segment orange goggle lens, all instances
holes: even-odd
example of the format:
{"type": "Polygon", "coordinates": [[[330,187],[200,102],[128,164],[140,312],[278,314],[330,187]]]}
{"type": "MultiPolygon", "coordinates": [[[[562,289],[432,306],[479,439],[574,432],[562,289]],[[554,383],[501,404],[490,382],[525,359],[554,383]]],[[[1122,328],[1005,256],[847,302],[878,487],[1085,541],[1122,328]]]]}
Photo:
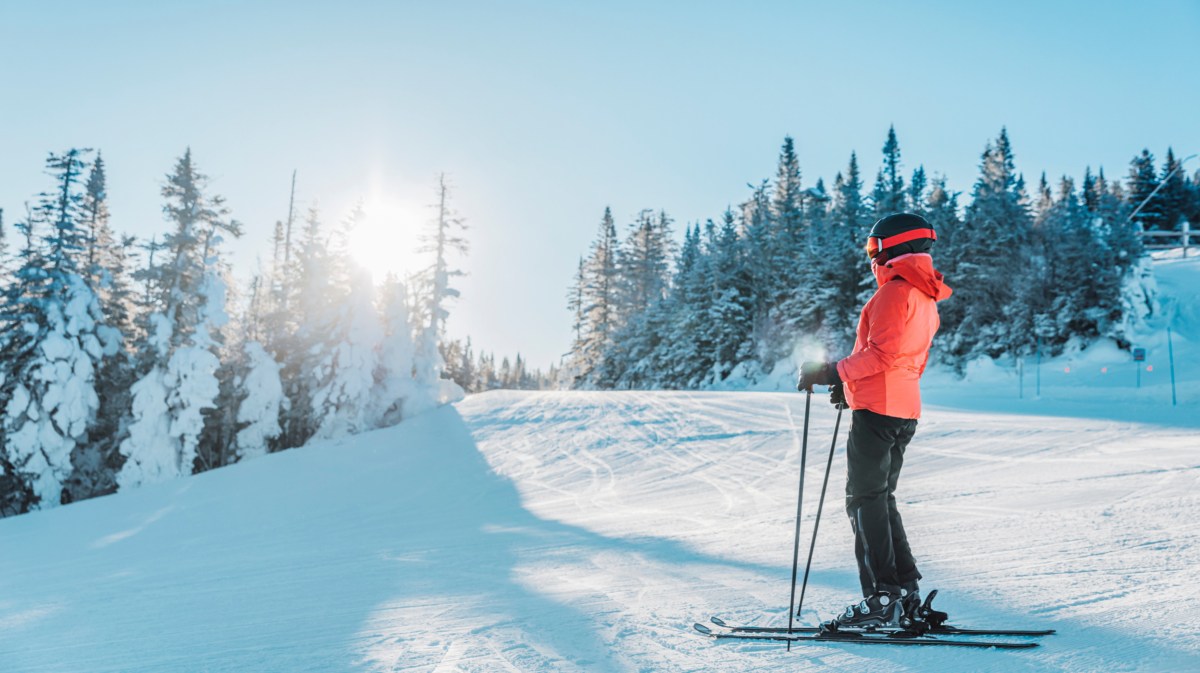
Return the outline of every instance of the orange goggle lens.
{"type": "Polygon", "coordinates": [[[929,238],[936,241],[937,237],[936,232],[930,228],[924,229],[916,229],[891,236],[887,238],[875,237],[869,237],[866,246],[866,252],[871,259],[875,259],[883,250],[904,243],[923,238],[929,238]]]}

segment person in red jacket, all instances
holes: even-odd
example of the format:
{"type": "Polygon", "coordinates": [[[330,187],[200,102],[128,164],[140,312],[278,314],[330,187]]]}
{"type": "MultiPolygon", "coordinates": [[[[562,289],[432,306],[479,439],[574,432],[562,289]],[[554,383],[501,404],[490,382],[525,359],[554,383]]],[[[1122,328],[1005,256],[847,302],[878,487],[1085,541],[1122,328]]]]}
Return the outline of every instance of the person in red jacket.
{"type": "Polygon", "coordinates": [[[831,385],[831,402],[853,410],[847,448],[846,510],[853,530],[863,599],[824,627],[889,625],[898,624],[904,615],[915,615],[920,605],[918,582],[920,577],[894,496],[906,449],[915,432],[921,409],[919,380],[926,367],[931,342],[940,325],[936,303],[952,294],[929,255],[937,236],[929,222],[914,214],[900,213],[878,220],[870,231],[867,247],[878,289],[862,309],[852,354],[836,363],[808,361],[802,365],[798,389],[811,391],[813,385],[831,385]]]}

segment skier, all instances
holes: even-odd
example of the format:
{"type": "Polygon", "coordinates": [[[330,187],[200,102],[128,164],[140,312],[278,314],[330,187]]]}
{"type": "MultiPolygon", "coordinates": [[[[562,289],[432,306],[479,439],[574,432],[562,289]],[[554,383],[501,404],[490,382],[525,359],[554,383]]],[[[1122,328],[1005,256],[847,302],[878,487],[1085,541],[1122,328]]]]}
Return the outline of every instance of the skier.
{"type": "Polygon", "coordinates": [[[831,402],[853,411],[847,446],[846,510],[855,536],[855,551],[864,598],[822,627],[833,632],[840,626],[897,626],[903,617],[915,618],[921,604],[918,583],[921,577],[907,539],[894,495],[906,448],[915,432],[920,412],[919,379],[925,368],[931,342],[940,324],[936,303],[952,294],[929,255],[937,236],[930,223],[915,214],[902,213],[886,216],[872,226],[866,248],[879,287],[861,311],[853,353],[838,362],[804,362],[797,389],[811,392],[813,385],[830,385],[831,402]]]}

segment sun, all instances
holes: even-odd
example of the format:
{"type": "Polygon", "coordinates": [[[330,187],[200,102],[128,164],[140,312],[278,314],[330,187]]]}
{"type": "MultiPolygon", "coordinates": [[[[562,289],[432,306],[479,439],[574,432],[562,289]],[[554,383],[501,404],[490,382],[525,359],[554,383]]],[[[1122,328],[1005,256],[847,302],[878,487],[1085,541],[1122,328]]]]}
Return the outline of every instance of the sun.
{"type": "Polygon", "coordinates": [[[376,283],[382,282],[390,273],[404,279],[423,270],[422,256],[418,251],[420,244],[419,237],[427,215],[420,206],[392,197],[376,194],[363,202],[363,218],[350,233],[349,250],[351,257],[371,274],[376,283]]]}

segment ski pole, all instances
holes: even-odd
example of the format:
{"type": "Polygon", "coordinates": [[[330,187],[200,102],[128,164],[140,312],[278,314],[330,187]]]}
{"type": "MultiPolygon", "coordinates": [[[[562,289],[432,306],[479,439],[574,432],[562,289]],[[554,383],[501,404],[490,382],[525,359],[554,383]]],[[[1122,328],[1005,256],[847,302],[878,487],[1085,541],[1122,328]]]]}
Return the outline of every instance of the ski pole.
{"type": "MultiPolygon", "coordinates": [[[[793,620],[793,613],[792,608],[795,604],[795,592],[798,564],[799,537],[800,533],[805,471],[806,467],[806,456],[812,391],[810,387],[806,392],[805,408],[801,447],[801,464],[797,505],[793,562],[791,581],[791,593],[789,601],[789,618],[788,633],[792,634],[793,620]]],[[[791,640],[787,644],[787,650],[790,651],[791,640]]]]}
{"type": "Polygon", "coordinates": [[[796,618],[801,616],[803,603],[818,531],[828,482],[831,469],[832,461],[837,443],[837,436],[843,409],[839,404],[833,436],[823,483],[809,552],[802,583],[799,604],[796,611],[796,618]]]}

